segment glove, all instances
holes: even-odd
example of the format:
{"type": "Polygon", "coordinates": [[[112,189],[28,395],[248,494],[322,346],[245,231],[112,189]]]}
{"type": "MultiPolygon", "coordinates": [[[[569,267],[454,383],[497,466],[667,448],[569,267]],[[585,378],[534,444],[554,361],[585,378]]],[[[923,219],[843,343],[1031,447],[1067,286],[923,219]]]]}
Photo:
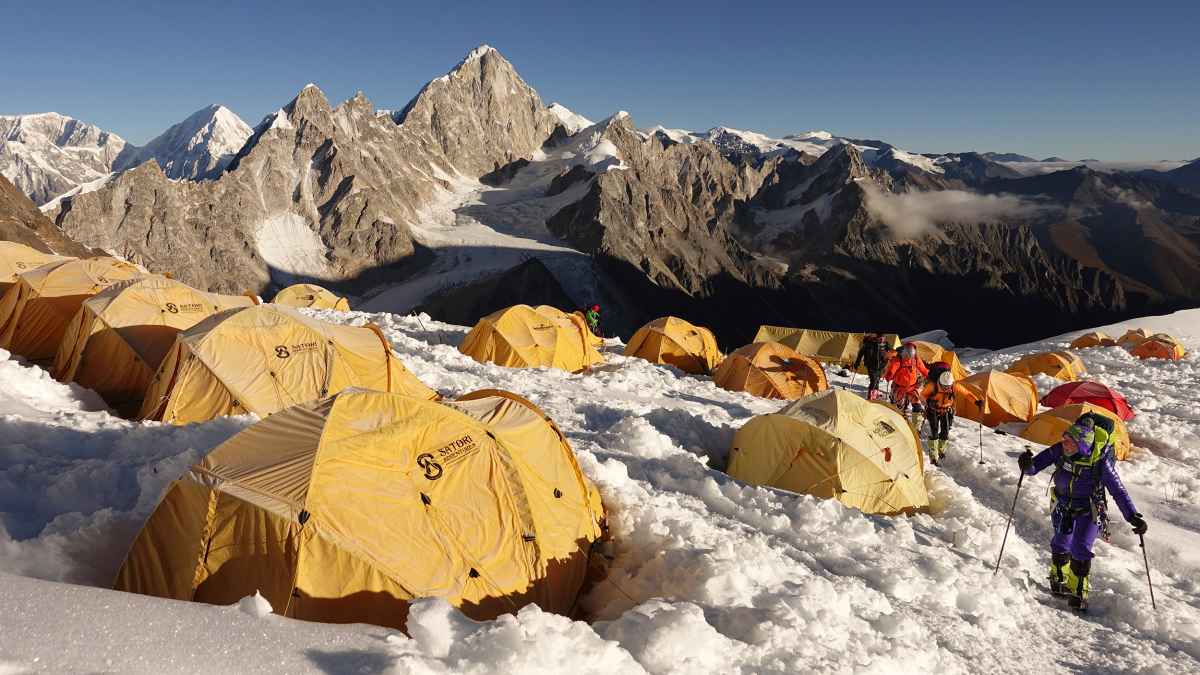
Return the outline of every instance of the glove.
{"type": "Polygon", "coordinates": [[[1032,466],[1033,462],[1033,455],[1027,448],[1018,458],[1018,465],[1022,473],[1027,473],[1032,466]]]}
{"type": "Polygon", "coordinates": [[[1148,526],[1143,516],[1139,513],[1134,513],[1129,520],[1129,523],[1132,527],[1135,534],[1141,535],[1147,532],[1148,526]]]}

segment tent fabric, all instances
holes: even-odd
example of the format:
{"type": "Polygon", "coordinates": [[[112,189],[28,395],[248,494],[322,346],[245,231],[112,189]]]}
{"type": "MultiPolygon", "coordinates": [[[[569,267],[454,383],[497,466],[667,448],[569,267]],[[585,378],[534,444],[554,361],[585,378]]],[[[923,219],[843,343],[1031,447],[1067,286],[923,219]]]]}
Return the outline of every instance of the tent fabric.
{"type": "Polygon", "coordinates": [[[741,347],[723,359],[712,375],[715,385],[731,391],[743,391],[762,398],[792,400],[828,389],[828,382],[821,364],[777,342],[759,342],[741,347]]]}
{"type": "Polygon", "coordinates": [[[177,334],[213,314],[230,308],[256,305],[256,298],[213,294],[194,289],[181,282],[153,274],[119,282],[83,302],[65,332],[56,355],[52,372],[61,382],[75,382],[100,394],[109,404],[119,408],[128,403],[139,404],[156,370],[173,345],[177,334]]]}
{"type": "MultiPolygon", "coordinates": [[[[801,354],[825,363],[854,364],[865,333],[843,332],[761,325],[753,342],[779,342],[801,354]]],[[[885,344],[894,350],[901,344],[897,334],[884,334],[885,344]]]]}
{"type": "Polygon", "coordinates": [[[546,306],[536,309],[527,305],[516,305],[498,311],[480,319],[460,344],[459,351],[482,363],[493,363],[512,368],[553,367],[572,372],[579,372],[604,360],[595,346],[594,338],[580,317],[546,306]]]}
{"type": "Polygon", "coordinates": [[[956,382],[957,381],[967,378],[970,374],[961,363],[955,352],[945,348],[937,344],[925,341],[913,341],[909,342],[915,347],[918,357],[928,365],[936,363],[944,363],[950,366],[950,371],[956,382]]]}
{"type": "Polygon", "coordinates": [[[1125,423],[1114,413],[1106,408],[1086,403],[1074,403],[1043,412],[1034,417],[1019,435],[1023,438],[1044,445],[1051,445],[1060,441],[1065,430],[1073,424],[1083,414],[1091,412],[1113,419],[1115,423],[1115,432],[1113,437],[1114,455],[1117,460],[1126,460],[1130,453],[1132,445],[1125,423]]]}
{"type": "Polygon", "coordinates": [[[331,398],[295,406],[256,423],[216,448],[170,486],[130,548],[114,583],[116,590],[223,605],[260,591],[278,614],[297,619],[337,623],[360,622],[404,629],[410,600],[426,597],[444,598],[475,620],[489,620],[533,602],[551,613],[571,614],[586,577],[592,543],[603,535],[604,512],[596,488],[583,474],[567,441],[540,411],[500,392],[451,403],[435,402],[394,393],[349,389],[331,398]]]}
{"type": "Polygon", "coordinates": [[[1128,329],[1121,337],[1117,339],[1117,345],[1129,349],[1148,337],[1147,333],[1143,328],[1128,329]]]}
{"type": "Polygon", "coordinates": [[[42,252],[20,243],[8,241],[0,241],[0,293],[4,292],[17,281],[18,275],[34,270],[46,264],[66,261],[74,258],[42,252]]]}
{"type": "Polygon", "coordinates": [[[1070,343],[1069,347],[1073,349],[1082,349],[1096,347],[1117,346],[1117,340],[1102,332],[1091,332],[1078,337],[1070,343]]]}
{"type": "Polygon", "coordinates": [[[289,286],[279,291],[275,296],[271,303],[300,308],[327,309],[342,311],[350,311],[350,306],[347,299],[339,296],[324,288],[314,284],[301,283],[289,286]]]}
{"type": "Polygon", "coordinates": [[[895,409],[882,403],[871,402],[843,390],[828,390],[799,399],[778,412],[753,418],[735,433],[728,472],[733,477],[754,485],[766,485],[837,501],[866,513],[893,514],[928,507],[928,499],[921,448],[914,429],[895,409]]]}
{"type": "Polygon", "coordinates": [[[180,333],[152,379],[137,417],[180,424],[204,421],[221,416],[252,412],[264,417],[290,406],[322,398],[348,387],[365,387],[387,392],[401,392],[424,400],[438,397],[406,369],[376,325],[348,326],[324,322],[282,305],[268,304],[220,311],[180,333]]]}
{"type": "MultiPolygon", "coordinates": [[[[585,338],[591,346],[598,350],[602,348],[604,344],[604,339],[592,332],[589,326],[584,311],[576,310],[570,313],[571,320],[578,323],[585,334],[585,338]]],[[[556,312],[562,311],[546,305],[539,305],[536,309],[541,312],[544,308],[556,312]]]]}
{"type": "Polygon", "coordinates": [[[956,384],[956,416],[972,420],[989,427],[994,427],[1007,422],[1028,422],[1037,413],[1038,399],[1036,386],[1029,377],[992,370],[972,375],[956,384]]]}
{"type": "Polygon", "coordinates": [[[1070,352],[1061,351],[1036,353],[1023,357],[1011,365],[1007,370],[1010,374],[1018,374],[1032,377],[1036,374],[1044,374],[1063,381],[1073,381],[1077,380],[1086,373],[1086,368],[1079,357],[1070,352]]]}
{"type": "Polygon", "coordinates": [[[645,359],[653,363],[670,365],[692,374],[708,374],[719,364],[723,357],[719,350],[715,337],[711,331],[675,317],[668,316],[657,319],[641,327],[633,336],[625,347],[624,355],[645,359]]]}
{"type": "Polygon", "coordinates": [[[19,275],[0,300],[0,347],[34,361],[48,361],[54,358],[65,331],[84,301],[115,283],[144,275],[146,271],[136,265],[112,257],[98,257],[86,259],[68,259],[47,264],[19,275]]]}
{"type": "Polygon", "coordinates": [[[1182,359],[1186,355],[1186,351],[1178,340],[1167,334],[1155,334],[1141,341],[1128,350],[1131,354],[1141,359],[1156,358],[1174,360],[1182,359]]]}
{"type": "Polygon", "coordinates": [[[1080,381],[1063,384],[1055,388],[1039,401],[1044,406],[1051,408],[1080,403],[1085,403],[1104,408],[1115,414],[1120,420],[1127,421],[1135,417],[1135,413],[1123,396],[1110,388],[1100,383],[1089,381],[1080,381]]]}

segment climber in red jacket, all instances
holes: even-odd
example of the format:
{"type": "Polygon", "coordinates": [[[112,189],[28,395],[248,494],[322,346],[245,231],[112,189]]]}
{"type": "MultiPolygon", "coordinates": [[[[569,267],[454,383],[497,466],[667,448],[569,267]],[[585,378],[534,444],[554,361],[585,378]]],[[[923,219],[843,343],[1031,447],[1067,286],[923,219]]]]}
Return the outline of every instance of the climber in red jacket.
{"type": "Polygon", "coordinates": [[[891,402],[903,412],[907,412],[911,408],[912,413],[920,413],[923,409],[920,398],[920,386],[924,378],[928,377],[928,369],[917,355],[915,346],[907,342],[889,363],[884,373],[884,379],[891,382],[891,402]]]}

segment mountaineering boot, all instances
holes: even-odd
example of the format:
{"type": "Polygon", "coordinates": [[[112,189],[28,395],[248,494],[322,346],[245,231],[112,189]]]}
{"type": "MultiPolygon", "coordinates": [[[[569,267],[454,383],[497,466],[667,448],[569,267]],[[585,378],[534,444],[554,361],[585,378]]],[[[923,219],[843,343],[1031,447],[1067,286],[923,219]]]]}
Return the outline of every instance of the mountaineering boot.
{"type": "Polygon", "coordinates": [[[1049,584],[1051,593],[1055,595],[1066,595],[1072,592],[1068,589],[1067,582],[1067,576],[1070,572],[1065,569],[1070,563],[1070,557],[1068,553],[1064,552],[1062,553],[1052,552],[1052,558],[1049,576],[1049,584]]]}
{"type": "Polygon", "coordinates": [[[944,459],[948,442],[948,439],[942,439],[938,441],[938,461],[940,462],[944,459]]]}
{"type": "Polygon", "coordinates": [[[1071,574],[1074,579],[1074,586],[1070,588],[1071,595],[1068,601],[1070,606],[1080,612],[1086,612],[1088,607],[1088,597],[1090,586],[1088,577],[1090,570],[1091,560],[1081,560],[1071,559],[1069,567],[1071,574]]]}

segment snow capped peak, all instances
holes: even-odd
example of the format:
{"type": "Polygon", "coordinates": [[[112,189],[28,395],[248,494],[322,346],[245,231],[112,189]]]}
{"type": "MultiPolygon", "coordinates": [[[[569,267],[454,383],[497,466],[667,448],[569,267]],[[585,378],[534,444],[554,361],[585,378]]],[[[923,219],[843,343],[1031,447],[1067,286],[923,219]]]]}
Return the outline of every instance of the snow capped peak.
{"type": "Polygon", "coordinates": [[[783,138],[788,139],[808,141],[831,141],[835,138],[833,134],[827,131],[821,130],[814,130],[792,135],[788,135],[783,138]]]}
{"type": "Polygon", "coordinates": [[[575,134],[581,129],[592,126],[593,122],[587,118],[575,113],[558,102],[553,102],[546,109],[552,113],[569,134],[575,134]]]}
{"type": "Polygon", "coordinates": [[[253,131],[240,117],[222,105],[213,104],[201,109],[171,127],[142,147],[123,158],[113,169],[120,171],[140,165],[149,160],[155,160],[168,177],[174,179],[199,179],[220,173],[251,135],[253,131]]]}
{"type": "Polygon", "coordinates": [[[0,116],[0,174],[7,178],[36,204],[40,205],[77,186],[107,176],[113,169],[113,165],[127,148],[126,141],[119,136],[86,122],[55,112],[0,116]]]}
{"type": "Polygon", "coordinates": [[[302,88],[302,92],[304,90],[310,89],[315,89],[319,90],[319,88],[315,83],[309,82],[302,88]]]}
{"type": "Polygon", "coordinates": [[[468,53],[463,62],[466,63],[480,58],[489,53],[496,52],[494,48],[486,44],[482,44],[468,53]]]}

